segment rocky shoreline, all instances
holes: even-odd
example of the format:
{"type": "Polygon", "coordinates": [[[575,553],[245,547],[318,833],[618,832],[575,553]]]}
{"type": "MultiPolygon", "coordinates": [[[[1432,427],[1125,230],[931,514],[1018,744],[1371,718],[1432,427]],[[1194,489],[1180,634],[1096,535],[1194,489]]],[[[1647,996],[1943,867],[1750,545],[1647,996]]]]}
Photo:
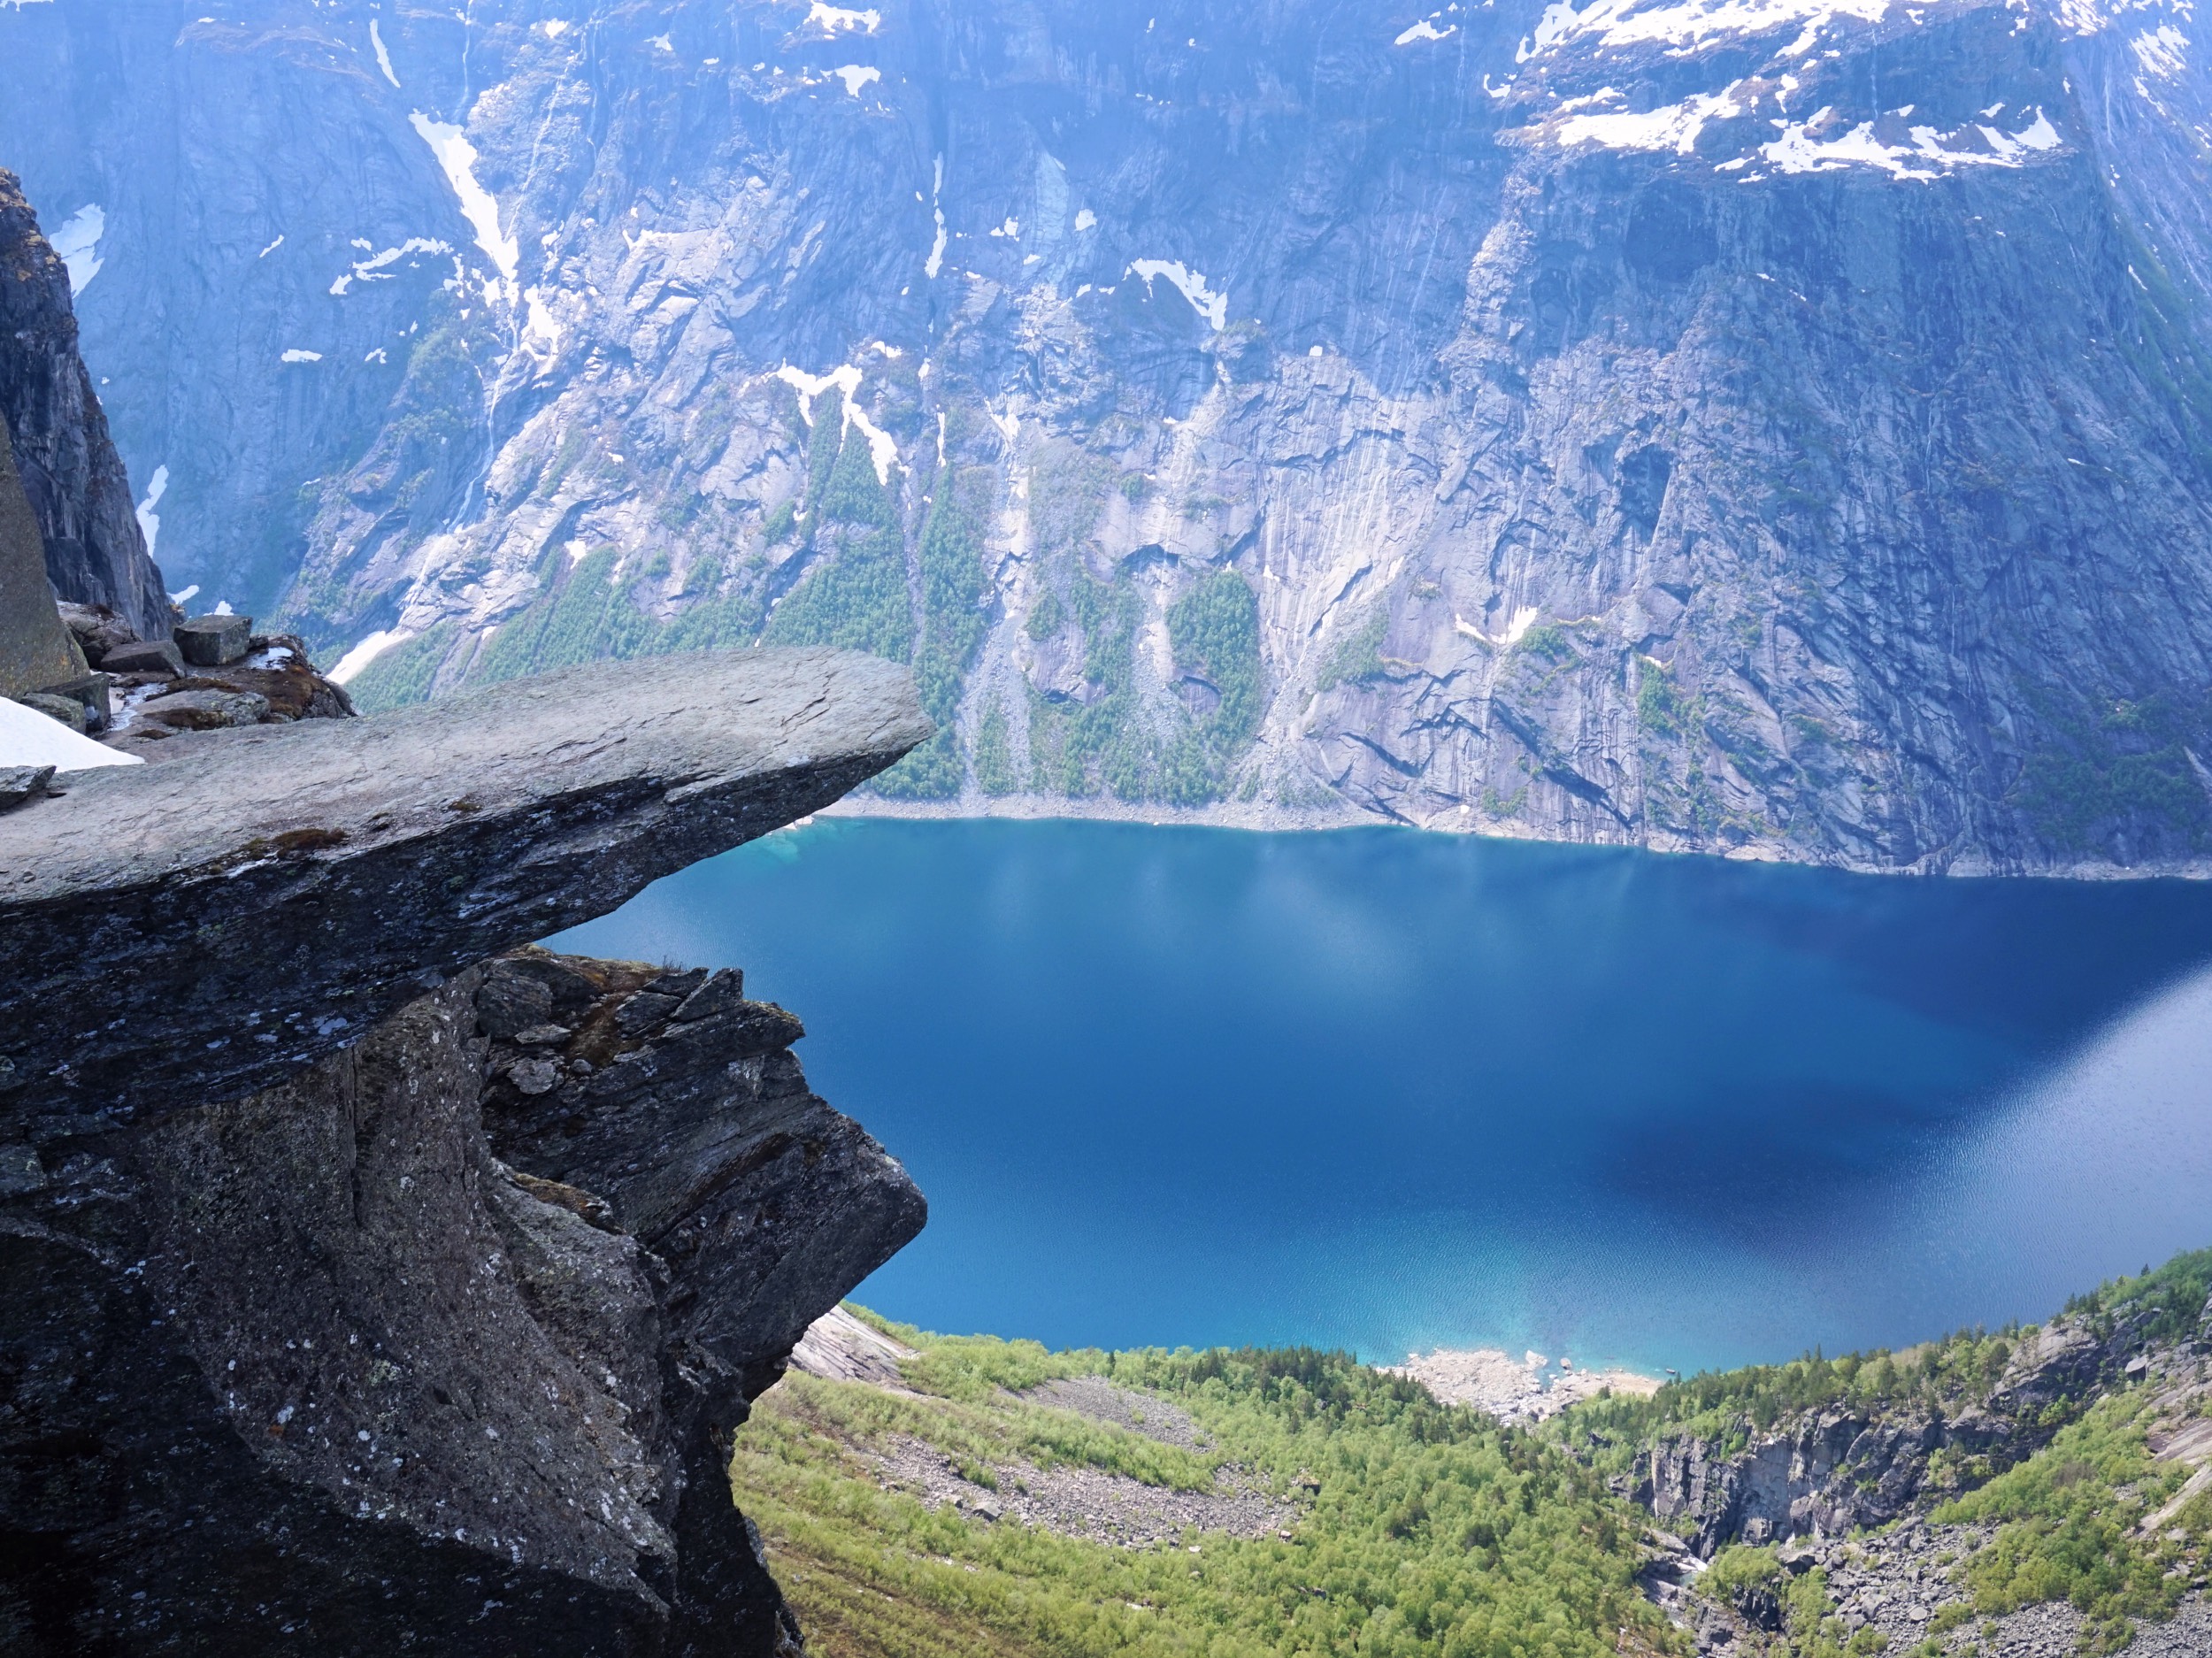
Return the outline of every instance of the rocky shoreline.
{"type": "Polygon", "coordinates": [[[1849,873],[1897,878],[2013,879],[2025,875],[2072,881],[2112,882],[2167,879],[2212,879],[2212,856],[2128,866],[2087,859],[2026,870],[1976,860],[1911,866],[1840,856],[1784,856],[1767,845],[1726,846],[1659,839],[1643,841],[1533,830],[1509,822],[1475,821],[1453,810],[1421,822],[1360,809],[1348,803],[1330,807],[1293,807],[1264,801],[1223,801],[1198,807],[1034,794],[996,796],[971,793],[949,801],[910,801],[858,792],[818,815],[825,817],[923,821],[985,819],[1122,823],[1158,826],[1220,828],[1257,833],[1302,833],[1357,828],[1392,828],[1468,838],[1609,848],[1666,856],[1712,858],[1733,863],[1793,864],[1849,873]]]}
{"type": "Polygon", "coordinates": [[[1611,1396],[1651,1397],[1663,1386],[1659,1378],[1617,1368],[1593,1370],[1577,1368],[1568,1357],[1554,1362],[1531,1350],[1517,1359],[1498,1348],[1460,1350],[1438,1348],[1426,1355],[1410,1355],[1402,1365],[1377,1367],[1387,1374],[1402,1376],[1422,1384],[1440,1402],[1474,1406],[1504,1421],[1526,1424],[1545,1421],[1585,1401],[1611,1396]]]}

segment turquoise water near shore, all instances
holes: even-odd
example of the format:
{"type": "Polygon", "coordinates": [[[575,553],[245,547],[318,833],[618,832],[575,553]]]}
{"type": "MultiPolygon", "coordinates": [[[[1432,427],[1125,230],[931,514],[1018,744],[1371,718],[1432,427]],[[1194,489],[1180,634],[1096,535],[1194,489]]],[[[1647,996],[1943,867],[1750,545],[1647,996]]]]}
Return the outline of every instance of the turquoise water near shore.
{"type": "Polygon", "coordinates": [[[887,1315],[933,1329],[1033,1336],[1056,1346],[1313,1342],[1385,1362],[1442,1344],[1688,1370],[1878,1345],[2053,1312],[2070,1293],[2212,1239],[2212,889],[2197,884],[1912,880],[1376,829],[1281,834],[1090,822],[837,820],[794,828],[668,879],[556,947],[747,971],[748,991],[800,1014],[810,1081],[904,1161],[932,1202],[928,1230],[856,1293],[887,1315]]]}

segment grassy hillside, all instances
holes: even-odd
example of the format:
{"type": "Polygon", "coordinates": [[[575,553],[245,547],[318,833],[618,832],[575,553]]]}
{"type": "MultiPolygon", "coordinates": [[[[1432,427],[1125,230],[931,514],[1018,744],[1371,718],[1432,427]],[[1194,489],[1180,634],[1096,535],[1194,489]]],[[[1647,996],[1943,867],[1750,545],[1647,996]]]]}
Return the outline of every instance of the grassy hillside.
{"type": "Polygon", "coordinates": [[[1585,1466],[1557,1448],[1334,1355],[1310,1351],[1050,1353],[1033,1343],[943,1338],[885,1325],[919,1354],[904,1366],[907,1392],[793,1374],[763,1399],[739,1439],[733,1473],[739,1503],[760,1528],[815,1652],[834,1658],[933,1658],[939,1654],[1374,1654],[1380,1658],[1576,1658],[1687,1651],[1634,1587],[1644,1524],[1585,1466]],[[1056,1401],[1055,1380],[1088,1376],[1110,1379],[1097,1398],[1151,1416],[1133,1425],[1056,1401]],[[1125,1520],[1115,1537],[1071,1535],[1087,1507],[1125,1520]],[[1060,1530],[987,1511],[1056,1503],[1060,1530]],[[1165,1513],[1165,1524],[1130,1519],[1150,1501],[1165,1513]]]}
{"type": "MultiPolygon", "coordinates": [[[[2028,1330],[1963,1333],[1909,1349],[1686,1378],[1647,1399],[1600,1397],[1530,1432],[1436,1401],[1417,1385],[1315,1351],[1050,1352],[1032,1342],[933,1336],[862,1316],[909,1352],[878,1384],[792,1374],[760,1401],[737,1442],[733,1480],[817,1653],[833,1658],[949,1658],[952,1654],[1432,1655],[1446,1658],[1569,1658],[1691,1653],[1693,1643],[1644,1598],[1636,1575],[1655,1558],[1650,1517],[1624,1499],[1641,1447],[1688,1433],[1724,1455],[1823,1410],[1916,1421],[1990,1410],[2028,1330]]],[[[1726,1547],[1689,1590],[1701,1628],[1724,1613],[1740,1652],[1771,1658],[1960,1658],[2004,1650],[1995,1621],[2039,1604],[2071,1608],[2074,1651],[2113,1653],[2171,1617],[2212,1562],[2212,1493],[2168,1447],[2212,1409],[2212,1365],[2200,1356],[2212,1250],[2076,1298],[2065,1316],[2111,1351],[2146,1358],[2033,1408],[2029,1440],[2008,1458],[1931,1457],[1920,1500],[1900,1524],[1824,1545],[1818,1565],[1771,1548],[1726,1547]],[[1887,1632],[1846,1616],[1885,1572],[1893,1594],[1927,1604],[1915,1625],[1887,1632]]]]}

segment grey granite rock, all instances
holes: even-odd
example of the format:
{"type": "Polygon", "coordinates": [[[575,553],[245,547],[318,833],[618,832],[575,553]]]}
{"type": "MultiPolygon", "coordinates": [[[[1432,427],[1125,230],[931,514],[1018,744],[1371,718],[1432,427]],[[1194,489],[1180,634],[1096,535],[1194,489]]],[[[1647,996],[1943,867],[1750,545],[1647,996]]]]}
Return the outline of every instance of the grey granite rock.
{"type": "Polygon", "coordinates": [[[88,721],[84,705],[73,698],[54,695],[40,692],[27,692],[14,700],[81,733],[87,730],[88,721]]]}
{"type": "Polygon", "coordinates": [[[134,509],[131,489],[93,383],[80,353],[70,275],[41,230],[14,174],[0,169],[0,417],[10,428],[12,453],[42,538],[45,569],[62,599],[109,608],[142,638],[166,633],[170,606],[134,509]]]}
{"type": "Polygon", "coordinates": [[[634,1240],[594,1218],[592,1198],[508,1170],[488,1153],[479,1124],[485,1043],[474,1032],[473,971],[273,1090],[55,1147],[0,1184],[0,1365],[9,1408],[0,1413],[1,1625],[12,1654],[138,1654],[233,1653],[525,1652],[554,1655],[767,1654],[795,1647],[789,1617],[731,1500],[723,1465],[748,1395],[669,1337],[669,1268],[634,1240]]]}
{"type": "Polygon", "coordinates": [[[211,614],[191,618],[175,626],[172,634],[188,664],[201,666],[221,666],[238,661],[248,654],[252,635],[252,618],[234,614],[211,614]]]}
{"type": "Polygon", "coordinates": [[[489,955],[609,911],[655,879],[814,810],[889,764],[929,733],[904,668],[849,653],[810,649],[710,653],[571,670],[381,717],[177,735],[188,759],[88,774],[63,799],[8,819],[0,840],[0,1136],[40,1139],[261,1089],[353,1040],[426,986],[489,955]]]}
{"type": "Polygon", "coordinates": [[[118,674],[148,673],[174,676],[182,673],[184,664],[180,649],[169,640],[134,641],[119,644],[104,653],[100,665],[104,671],[118,674]]]}
{"type": "Polygon", "coordinates": [[[141,718],[182,730],[213,730],[259,724],[269,714],[269,703],[260,695],[196,686],[173,691],[143,702],[138,710],[141,718]]]}
{"type": "Polygon", "coordinates": [[[34,766],[17,765],[0,767],[0,810],[6,810],[44,794],[58,768],[50,765],[34,766]]]}
{"type": "MultiPolygon", "coordinates": [[[[808,1090],[790,1047],[804,1031],[783,1009],[743,1000],[737,973],[657,975],[649,967],[529,954],[595,983],[594,998],[553,1054],[495,1040],[494,1083],[486,1095],[486,1129],[498,1155],[520,1170],[605,1197],[616,1221],[669,1263],[678,1287],[672,1328],[734,1374],[749,1397],[771,1383],[809,1324],[922,1229],[927,1208],[903,1171],[868,1134],[808,1090]],[[664,992],[670,981],[695,986],[680,1004],[664,992]]],[[[495,962],[477,998],[480,1029],[497,1033],[511,1024],[518,961],[495,962]]]]}
{"type": "Polygon", "coordinates": [[[53,589],[46,574],[39,529],[6,449],[4,421],[0,421],[0,695],[18,695],[83,672],[84,660],[56,610],[53,589]]]}

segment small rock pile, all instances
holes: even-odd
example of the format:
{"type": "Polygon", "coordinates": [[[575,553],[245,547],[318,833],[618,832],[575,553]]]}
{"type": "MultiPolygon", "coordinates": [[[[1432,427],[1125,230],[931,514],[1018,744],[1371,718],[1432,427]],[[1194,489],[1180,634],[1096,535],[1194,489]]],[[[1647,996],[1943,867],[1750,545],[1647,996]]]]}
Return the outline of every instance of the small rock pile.
{"type": "Polygon", "coordinates": [[[168,639],[143,640],[108,607],[60,603],[60,616],[91,672],[15,699],[71,728],[141,758],[155,758],[157,746],[179,733],[320,718],[350,718],[356,712],[344,690],[316,672],[304,643],[294,634],[256,634],[251,618],[222,612],[177,620],[168,639]]]}

